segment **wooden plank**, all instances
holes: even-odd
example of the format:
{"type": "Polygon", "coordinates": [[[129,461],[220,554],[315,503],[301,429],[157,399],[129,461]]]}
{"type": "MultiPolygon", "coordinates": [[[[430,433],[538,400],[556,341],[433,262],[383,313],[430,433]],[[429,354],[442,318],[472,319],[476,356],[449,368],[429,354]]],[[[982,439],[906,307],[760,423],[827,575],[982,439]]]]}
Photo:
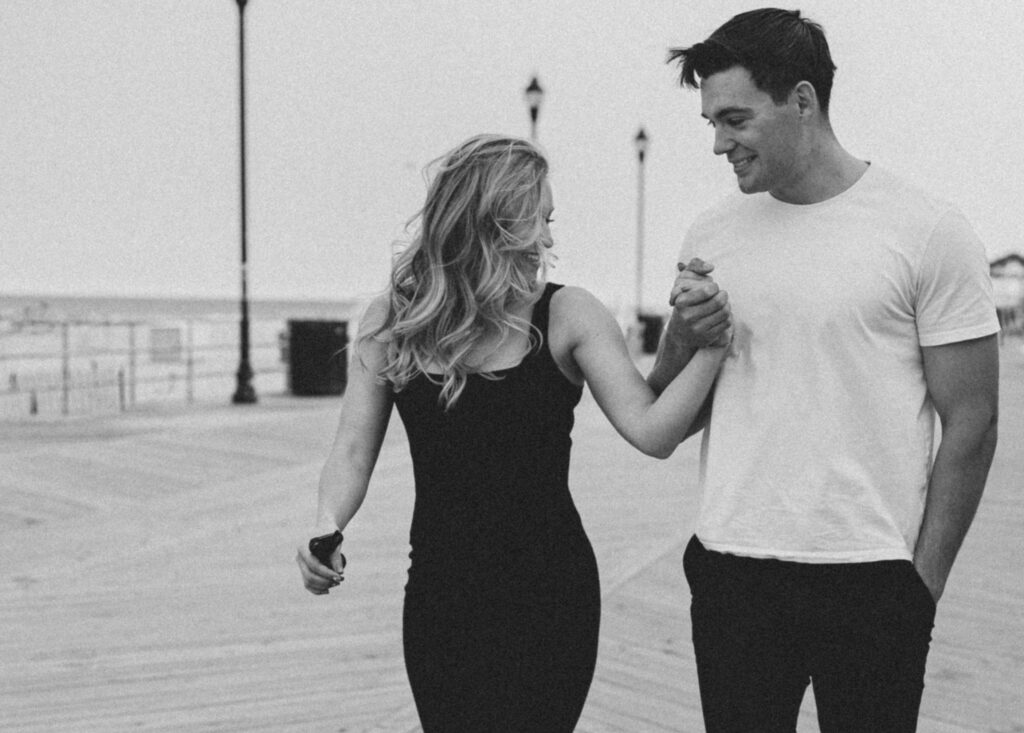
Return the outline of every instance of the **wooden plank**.
{"type": "MultiPolygon", "coordinates": [[[[335,428],[337,401],[267,398],[253,408],[210,408],[0,427],[0,514],[8,517],[0,535],[0,730],[21,731],[415,731],[418,725],[402,662],[401,609],[413,495],[404,434],[394,418],[367,501],[346,534],[351,566],[346,582],[326,599],[304,593],[291,557],[313,514],[317,474],[335,428]]],[[[645,458],[618,439],[588,396],[579,409],[571,478],[574,496],[599,558],[604,602],[601,644],[596,676],[579,731],[690,731],[702,728],[689,634],[688,594],[680,559],[696,513],[696,445],[685,445],[667,462],[645,458]]],[[[986,496],[939,607],[919,731],[1024,730],[1024,616],[1024,578],[1021,574],[1024,458],[1017,447],[1024,430],[1024,355],[1004,349],[1001,441],[986,496]]],[[[801,710],[800,733],[817,731],[812,693],[801,710]]]]}

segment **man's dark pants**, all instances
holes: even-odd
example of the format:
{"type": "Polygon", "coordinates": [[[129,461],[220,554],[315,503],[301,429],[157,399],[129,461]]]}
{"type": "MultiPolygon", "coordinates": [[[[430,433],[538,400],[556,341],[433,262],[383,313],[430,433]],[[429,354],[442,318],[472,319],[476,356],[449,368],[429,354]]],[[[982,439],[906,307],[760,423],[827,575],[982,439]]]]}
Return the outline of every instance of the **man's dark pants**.
{"type": "Polygon", "coordinates": [[[743,557],[707,550],[695,536],[685,550],[684,567],[692,593],[691,616],[702,707],[708,733],[795,732],[800,704],[809,681],[813,685],[821,733],[902,733],[915,731],[936,607],[933,599],[911,562],[900,560],[845,564],[812,564],[743,557]]]}

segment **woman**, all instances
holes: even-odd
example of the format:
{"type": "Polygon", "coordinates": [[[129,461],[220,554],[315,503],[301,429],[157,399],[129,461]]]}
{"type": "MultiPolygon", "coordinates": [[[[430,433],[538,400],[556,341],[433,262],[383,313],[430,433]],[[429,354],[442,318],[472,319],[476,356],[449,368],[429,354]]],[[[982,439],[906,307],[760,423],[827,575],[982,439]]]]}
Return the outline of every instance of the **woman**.
{"type": "MultiPolygon", "coordinates": [[[[416,499],[411,531],[411,561],[405,598],[403,636],[407,672],[424,731],[573,731],[583,707],[596,663],[600,603],[597,564],[567,486],[573,414],[585,381],[616,430],[643,452],[665,458],[685,436],[713,382],[726,348],[704,348],[657,400],[631,361],[618,325],[605,308],[585,290],[543,283],[553,205],[545,158],[532,143],[520,139],[486,135],[472,138],[445,156],[429,188],[416,239],[396,262],[389,292],[371,303],[361,325],[335,442],[320,479],[317,535],[339,535],[362,503],[394,403],[406,428],[414,467],[416,499]]],[[[343,562],[337,550],[325,566],[302,545],[297,557],[307,590],[323,595],[342,580],[343,562]]]]}

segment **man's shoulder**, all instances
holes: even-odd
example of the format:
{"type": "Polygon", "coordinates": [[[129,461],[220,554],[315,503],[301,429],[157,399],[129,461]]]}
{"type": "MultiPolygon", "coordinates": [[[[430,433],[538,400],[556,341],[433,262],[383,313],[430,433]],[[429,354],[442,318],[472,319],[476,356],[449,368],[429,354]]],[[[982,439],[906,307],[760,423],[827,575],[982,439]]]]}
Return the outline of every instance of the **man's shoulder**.
{"type": "Polygon", "coordinates": [[[933,221],[951,211],[955,211],[956,207],[952,202],[939,196],[905,176],[896,173],[887,167],[873,162],[861,194],[875,201],[875,208],[891,210],[896,217],[905,220],[914,217],[920,217],[933,221]]]}

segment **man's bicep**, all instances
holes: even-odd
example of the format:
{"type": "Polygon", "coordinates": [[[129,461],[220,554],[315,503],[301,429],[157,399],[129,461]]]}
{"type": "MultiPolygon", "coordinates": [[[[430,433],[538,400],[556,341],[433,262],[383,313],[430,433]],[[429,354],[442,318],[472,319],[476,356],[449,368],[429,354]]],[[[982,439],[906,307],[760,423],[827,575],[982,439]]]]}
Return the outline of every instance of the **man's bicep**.
{"type": "Polygon", "coordinates": [[[929,394],[940,417],[944,420],[952,413],[960,409],[982,409],[995,415],[998,407],[999,356],[997,335],[936,346],[922,347],[924,374],[929,394]]]}

